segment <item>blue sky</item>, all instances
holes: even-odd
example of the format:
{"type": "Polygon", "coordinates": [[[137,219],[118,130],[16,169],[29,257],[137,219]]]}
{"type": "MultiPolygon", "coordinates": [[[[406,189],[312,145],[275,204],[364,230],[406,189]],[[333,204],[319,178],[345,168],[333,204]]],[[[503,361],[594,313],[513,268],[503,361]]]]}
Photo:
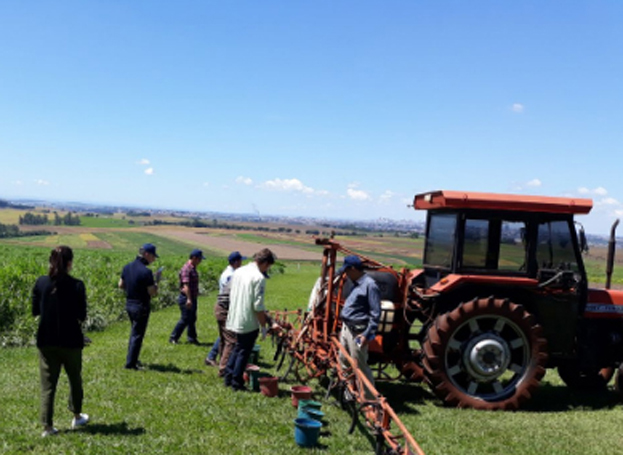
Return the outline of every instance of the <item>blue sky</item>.
{"type": "Polygon", "coordinates": [[[527,1],[517,2],[479,1],[127,1],[78,1],[4,2],[0,3],[0,185],[0,198],[20,197],[229,212],[319,216],[359,219],[422,219],[422,214],[407,208],[415,193],[438,189],[590,197],[596,205],[591,214],[581,218],[590,233],[606,233],[614,218],[623,214],[623,1],[527,1]]]}

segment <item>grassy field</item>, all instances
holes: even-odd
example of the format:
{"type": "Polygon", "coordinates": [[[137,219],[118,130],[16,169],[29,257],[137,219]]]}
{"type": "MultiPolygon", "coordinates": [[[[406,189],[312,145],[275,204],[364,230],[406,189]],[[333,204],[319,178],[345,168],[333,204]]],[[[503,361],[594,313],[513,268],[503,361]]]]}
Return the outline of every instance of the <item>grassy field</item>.
{"type": "MultiPolygon", "coordinates": [[[[152,313],[141,358],[147,369],[139,372],[123,370],[129,327],[127,321],[114,324],[103,332],[92,333],[93,344],[84,351],[85,410],[93,419],[86,429],[73,432],[68,429],[71,416],[66,410],[67,382],[63,377],[58,388],[55,423],[62,433],[54,438],[40,439],[37,352],[35,348],[4,349],[1,353],[0,384],[3,406],[0,421],[3,436],[0,442],[0,454],[169,454],[301,454],[305,453],[362,454],[372,453],[373,446],[367,432],[360,425],[351,436],[347,432],[350,422],[348,415],[338,407],[323,399],[324,389],[312,382],[317,398],[322,401],[329,425],[324,429],[320,448],[304,450],[295,446],[293,423],[296,413],[290,402],[287,390],[295,383],[281,383],[279,398],[268,398],[256,393],[233,393],[223,387],[215,369],[203,366],[203,359],[216,333],[212,312],[214,295],[200,298],[198,330],[203,346],[183,344],[174,346],[167,343],[168,336],[180,314],[175,306],[152,313]]],[[[595,394],[577,394],[564,387],[555,372],[550,371],[526,408],[517,412],[484,412],[443,408],[427,389],[416,385],[380,383],[379,387],[427,454],[506,454],[517,455],[621,453],[620,423],[623,417],[618,397],[611,391],[595,394]]],[[[317,265],[289,265],[284,274],[273,275],[267,284],[267,305],[273,309],[301,307],[306,303],[309,291],[318,273],[317,265]]],[[[260,365],[263,371],[273,372],[271,342],[262,342],[260,365]]]]}

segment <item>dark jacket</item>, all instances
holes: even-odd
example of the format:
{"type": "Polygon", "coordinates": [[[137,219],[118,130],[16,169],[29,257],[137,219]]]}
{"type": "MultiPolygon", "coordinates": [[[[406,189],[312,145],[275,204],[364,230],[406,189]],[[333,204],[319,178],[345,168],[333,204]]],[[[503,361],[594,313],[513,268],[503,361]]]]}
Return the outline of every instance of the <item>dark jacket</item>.
{"type": "Polygon", "coordinates": [[[47,276],[39,277],[32,291],[32,313],[34,317],[40,315],[39,325],[37,333],[37,347],[84,348],[84,338],[81,328],[81,322],[86,319],[87,310],[85,286],[82,281],[66,275],[54,280],[47,276]]]}

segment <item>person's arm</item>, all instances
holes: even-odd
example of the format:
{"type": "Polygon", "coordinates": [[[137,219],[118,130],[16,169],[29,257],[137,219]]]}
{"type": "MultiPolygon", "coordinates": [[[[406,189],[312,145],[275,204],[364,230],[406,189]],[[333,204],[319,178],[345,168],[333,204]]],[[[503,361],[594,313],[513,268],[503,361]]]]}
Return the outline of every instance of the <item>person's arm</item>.
{"type": "Polygon", "coordinates": [[[123,290],[125,290],[125,283],[123,279],[124,278],[120,278],[120,279],[118,283],[118,287],[123,290]]]}
{"type": "Polygon", "coordinates": [[[157,296],[158,292],[158,286],[155,284],[150,286],[147,289],[149,294],[152,298],[157,296]]]}
{"type": "Polygon", "coordinates": [[[265,311],[256,311],[256,316],[259,322],[262,327],[266,326],[268,319],[265,311]]]}
{"type": "Polygon", "coordinates": [[[189,285],[189,283],[184,283],[183,285],[182,292],[186,297],[186,307],[189,308],[192,306],[192,300],[189,285]]]}
{"type": "Polygon", "coordinates": [[[158,292],[158,286],[156,282],[154,280],[153,273],[148,268],[149,272],[148,279],[146,285],[147,283],[147,289],[148,293],[151,298],[157,296],[158,292]]]}
{"type": "Polygon", "coordinates": [[[86,290],[83,282],[78,280],[77,285],[77,291],[78,303],[77,314],[76,314],[78,321],[82,322],[86,320],[87,314],[87,309],[86,290]]]}
{"type": "Polygon", "coordinates": [[[253,286],[254,294],[253,304],[253,308],[256,314],[258,321],[263,328],[267,323],[266,314],[266,310],[264,306],[264,299],[265,279],[263,278],[257,281],[253,286]]]}
{"type": "Polygon", "coordinates": [[[380,292],[376,283],[371,283],[368,288],[368,296],[369,314],[368,325],[364,333],[362,334],[367,341],[370,341],[375,338],[381,314],[380,299],[380,292]]]}
{"type": "Polygon", "coordinates": [[[40,304],[41,298],[40,291],[38,285],[38,281],[36,282],[34,286],[32,291],[32,295],[31,304],[32,305],[31,309],[33,317],[40,315],[41,311],[40,304]]]}

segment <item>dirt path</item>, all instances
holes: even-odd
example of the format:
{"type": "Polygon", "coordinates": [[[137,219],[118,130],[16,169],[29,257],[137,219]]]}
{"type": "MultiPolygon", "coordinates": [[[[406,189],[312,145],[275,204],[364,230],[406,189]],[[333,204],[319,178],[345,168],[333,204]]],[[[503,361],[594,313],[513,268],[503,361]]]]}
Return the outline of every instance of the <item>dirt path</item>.
{"type": "Polygon", "coordinates": [[[186,230],[166,230],[162,229],[157,231],[151,231],[173,239],[179,239],[187,242],[191,242],[199,246],[205,245],[213,249],[221,251],[225,254],[238,250],[244,255],[249,257],[263,248],[268,248],[276,254],[279,259],[288,260],[316,260],[320,261],[322,258],[322,249],[319,247],[317,252],[307,251],[293,246],[276,244],[249,242],[230,237],[213,236],[186,230]]]}

